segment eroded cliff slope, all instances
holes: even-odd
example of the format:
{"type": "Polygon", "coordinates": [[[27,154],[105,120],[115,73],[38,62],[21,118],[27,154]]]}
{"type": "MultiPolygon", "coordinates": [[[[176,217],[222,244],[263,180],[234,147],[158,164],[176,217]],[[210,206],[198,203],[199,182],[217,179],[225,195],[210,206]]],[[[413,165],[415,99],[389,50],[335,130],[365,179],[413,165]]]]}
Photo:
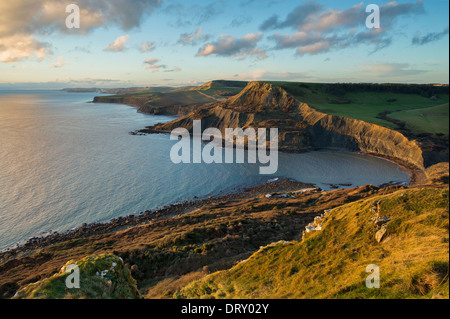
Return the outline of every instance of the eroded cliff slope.
{"type": "Polygon", "coordinates": [[[400,133],[391,129],[359,120],[326,114],[318,111],[297,100],[280,87],[261,82],[251,82],[239,93],[223,102],[213,103],[206,107],[192,112],[187,115],[173,121],[147,128],[144,132],[152,133],[157,132],[169,132],[175,128],[182,127],[192,132],[193,120],[202,120],[202,129],[213,127],[220,129],[223,135],[225,128],[266,128],[277,127],[279,132],[279,149],[283,151],[299,151],[330,148],[375,154],[394,159],[421,169],[425,168],[421,149],[416,141],[410,140],[400,133]]]}

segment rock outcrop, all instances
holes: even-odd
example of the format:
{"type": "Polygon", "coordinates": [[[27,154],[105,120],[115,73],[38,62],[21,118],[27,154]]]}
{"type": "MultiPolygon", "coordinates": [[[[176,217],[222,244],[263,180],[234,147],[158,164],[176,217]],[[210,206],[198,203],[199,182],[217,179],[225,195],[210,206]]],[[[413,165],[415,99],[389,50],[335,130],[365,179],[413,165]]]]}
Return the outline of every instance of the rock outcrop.
{"type": "Polygon", "coordinates": [[[72,260],[68,262],[53,276],[28,285],[17,292],[13,299],[116,299],[139,299],[141,297],[130,271],[124,264],[121,258],[111,254],[103,254],[105,255],[85,257],[79,260],[72,260]]]}
{"type": "Polygon", "coordinates": [[[427,168],[425,172],[429,183],[437,183],[441,182],[445,183],[449,183],[449,162],[442,162],[431,166],[427,168]]]}
{"type": "Polygon", "coordinates": [[[419,169],[424,169],[424,164],[421,147],[414,140],[410,140],[399,132],[391,129],[359,120],[326,114],[318,111],[308,105],[297,100],[281,88],[267,83],[257,82],[250,82],[240,93],[222,102],[214,103],[171,122],[157,125],[141,131],[146,133],[167,132],[179,127],[185,128],[192,132],[193,120],[202,120],[202,130],[210,127],[219,128],[223,135],[225,128],[278,128],[279,136],[278,146],[281,151],[303,151],[319,149],[335,149],[360,152],[377,155],[396,160],[419,169]]]}
{"type": "Polygon", "coordinates": [[[300,111],[303,116],[304,122],[308,124],[308,131],[311,137],[313,147],[320,148],[326,148],[332,146],[354,151],[360,151],[365,153],[382,155],[383,156],[400,160],[405,163],[411,164],[419,168],[423,168],[424,166],[421,148],[416,142],[407,138],[401,133],[391,129],[359,120],[326,114],[315,110],[302,102],[300,105],[300,111]]]}

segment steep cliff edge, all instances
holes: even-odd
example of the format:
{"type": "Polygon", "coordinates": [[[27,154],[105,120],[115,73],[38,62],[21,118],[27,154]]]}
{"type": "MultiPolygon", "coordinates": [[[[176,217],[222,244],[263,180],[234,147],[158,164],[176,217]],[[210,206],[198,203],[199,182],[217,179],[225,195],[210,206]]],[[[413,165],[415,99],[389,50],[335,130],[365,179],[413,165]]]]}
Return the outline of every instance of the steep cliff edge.
{"type": "Polygon", "coordinates": [[[225,128],[266,128],[277,127],[279,132],[279,149],[283,151],[299,151],[330,148],[368,153],[394,159],[420,169],[425,168],[421,148],[416,141],[410,140],[400,133],[391,129],[359,120],[326,114],[318,111],[308,105],[297,100],[280,87],[271,84],[259,82],[250,82],[240,93],[223,102],[213,103],[203,109],[197,110],[171,122],[155,125],[142,131],[147,133],[162,132],[169,132],[178,127],[183,127],[192,132],[193,120],[202,120],[202,129],[213,127],[220,129],[223,135],[225,128]]]}
{"type": "Polygon", "coordinates": [[[400,160],[405,163],[411,164],[422,169],[424,165],[421,148],[416,141],[408,139],[401,133],[391,129],[359,120],[325,114],[315,110],[302,102],[299,107],[305,123],[308,123],[308,131],[313,141],[314,147],[323,148],[334,146],[339,146],[349,150],[354,150],[372,154],[376,154],[400,160]]]}

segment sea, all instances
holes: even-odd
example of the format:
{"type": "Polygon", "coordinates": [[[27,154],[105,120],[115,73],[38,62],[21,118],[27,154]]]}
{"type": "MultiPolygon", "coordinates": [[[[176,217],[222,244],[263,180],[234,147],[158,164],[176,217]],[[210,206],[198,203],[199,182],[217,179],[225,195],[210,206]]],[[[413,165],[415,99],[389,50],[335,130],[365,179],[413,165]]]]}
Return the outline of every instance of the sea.
{"type": "Polygon", "coordinates": [[[84,223],[106,222],[113,218],[155,209],[180,201],[219,195],[242,186],[250,186],[283,178],[289,178],[308,183],[313,183],[325,190],[330,189],[331,184],[343,184],[354,187],[366,184],[379,185],[385,183],[409,183],[409,174],[396,164],[385,159],[348,152],[319,151],[296,154],[278,153],[278,171],[271,175],[260,175],[259,170],[260,164],[214,163],[173,163],[170,158],[170,151],[177,141],[171,140],[169,134],[133,135],[129,133],[157,123],[169,121],[176,117],[139,114],[135,108],[127,105],[91,103],[97,93],[74,93],[57,90],[0,90],[0,251],[25,243],[30,237],[41,236],[54,232],[64,232],[80,226],[84,223]]]}

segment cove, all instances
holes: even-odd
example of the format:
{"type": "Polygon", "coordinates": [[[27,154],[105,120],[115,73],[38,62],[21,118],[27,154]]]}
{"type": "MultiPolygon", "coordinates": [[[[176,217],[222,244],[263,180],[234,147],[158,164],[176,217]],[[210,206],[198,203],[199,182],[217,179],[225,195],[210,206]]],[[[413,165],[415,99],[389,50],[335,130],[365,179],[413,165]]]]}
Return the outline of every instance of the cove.
{"type": "Polygon", "coordinates": [[[169,134],[153,134],[145,136],[133,136],[128,133],[150,125],[175,119],[169,116],[154,116],[137,113],[135,108],[118,104],[99,104],[89,103],[97,93],[73,93],[58,91],[1,91],[0,99],[0,251],[35,236],[52,231],[63,232],[80,226],[84,223],[105,222],[118,217],[153,209],[185,200],[192,200],[194,196],[203,198],[229,191],[238,186],[251,186],[278,177],[285,177],[308,183],[313,183],[324,189],[330,189],[330,184],[344,184],[354,186],[369,184],[378,185],[389,182],[409,182],[409,175],[396,164],[379,158],[344,152],[313,152],[298,154],[278,153],[278,172],[271,175],[259,175],[259,164],[245,163],[225,164],[207,163],[174,164],[170,159],[170,150],[177,141],[171,141],[169,134]]]}

